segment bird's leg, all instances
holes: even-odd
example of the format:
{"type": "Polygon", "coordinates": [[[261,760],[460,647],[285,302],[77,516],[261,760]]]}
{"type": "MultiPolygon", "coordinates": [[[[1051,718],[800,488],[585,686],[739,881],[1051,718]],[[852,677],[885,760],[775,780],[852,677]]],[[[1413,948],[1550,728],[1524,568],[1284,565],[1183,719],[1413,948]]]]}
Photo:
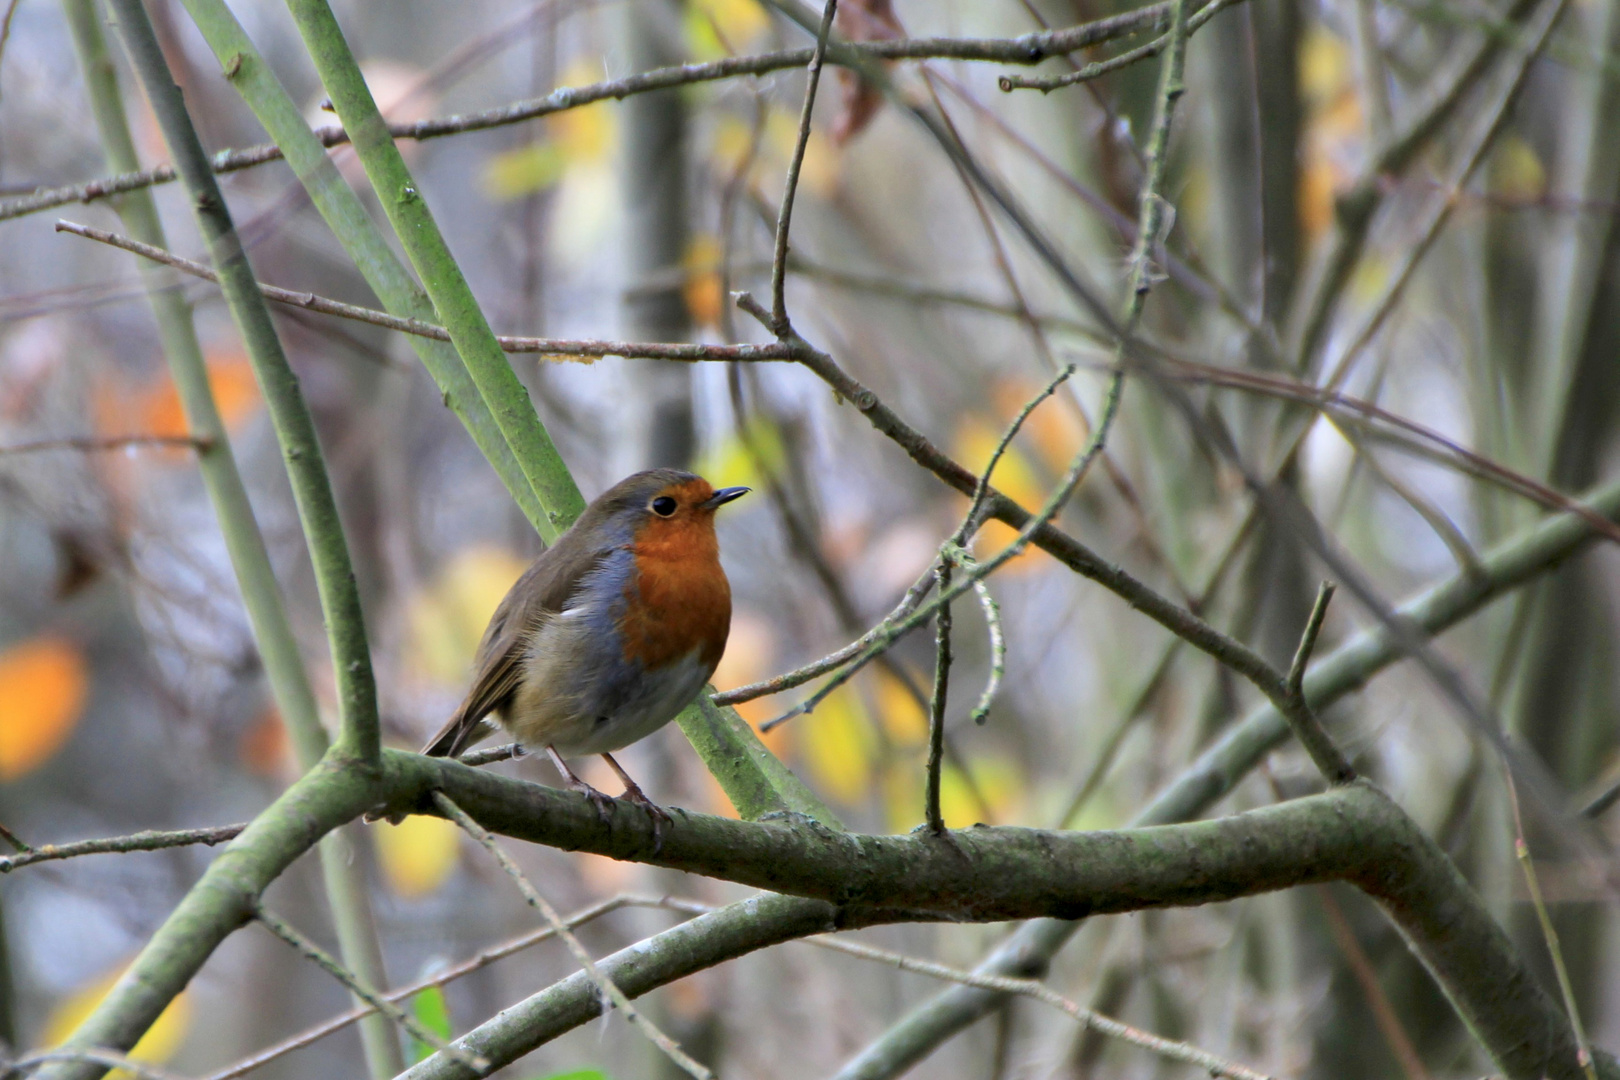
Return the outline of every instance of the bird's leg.
{"type": "Polygon", "coordinates": [[[604,824],[611,824],[611,816],[610,807],[614,800],[609,796],[578,777],[568,766],[552,745],[548,744],[545,748],[547,754],[554,765],[559,771],[567,787],[588,797],[596,808],[598,815],[604,824]]]}
{"type": "Polygon", "coordinates": [[[673,825],[673,820],[667,812],[650,800],[635,782],[609,753],[603,753],[602,756],[617,775],[625,787],[624,799],[642,807],[653,820],[655,845],[654,850],[655,855],[661,851],[663,839],[663,826],[673,825]]]}

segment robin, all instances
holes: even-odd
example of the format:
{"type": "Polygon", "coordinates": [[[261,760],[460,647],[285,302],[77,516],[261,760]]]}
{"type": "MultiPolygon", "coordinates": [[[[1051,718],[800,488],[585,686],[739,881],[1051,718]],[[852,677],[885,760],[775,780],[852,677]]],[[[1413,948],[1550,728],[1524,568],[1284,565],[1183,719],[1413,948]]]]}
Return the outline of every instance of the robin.
{"type": "Polygon", "coordinates": [[[659,730],[695,698],[714,673],[728,639],[731,611],[730,585],[719,561],[714,511],[750,491],[745,486],[716,489],[698,475],[672,469],[655,469],[632,474],[598,497],[572,526],[526,570],[500,603],[478,647],[471,690],[453,716],[422,750],[426,755],[455,757],[492,732],[491,715],[526,748],[544,749],[570,787],[589,795],[605,818],[610,797],[576,777],[563,758],[600,753],[624,784],[626,798],[665,818],[610,754],[659,730]]]}

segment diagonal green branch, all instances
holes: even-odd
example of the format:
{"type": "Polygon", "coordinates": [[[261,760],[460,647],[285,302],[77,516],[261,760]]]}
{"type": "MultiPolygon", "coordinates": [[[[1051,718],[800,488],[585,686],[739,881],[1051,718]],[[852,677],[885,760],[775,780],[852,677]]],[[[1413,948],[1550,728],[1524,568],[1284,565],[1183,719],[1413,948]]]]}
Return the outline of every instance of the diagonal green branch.
{"type": "MultiPolygon", "coordinates": [[[[288,730],[299,765],[308,771],[327,753],[328,740],[269,559],[209,385],[206,366],[186,302],[179,293],[163,288],[144,261],[141,266],[173,378],[193,437],[197,439],[199,468],[224,538],[274,700],[288,730]]],[[[66,11],[83,64],[92,107],[110,165],[116,169],[135,169],[137,158],[105,39],[93,0],[67,0],[66,11]]],[[[369,980],[383,981],[381,954],[361,880],[361,870],[350,856],[352,838],[338,833],[324,840],[320,853],[325,890],[345,960],[369,980]]],[[[131,191],[116,207],[127,228],[140,240],[161,248],[166,240],[150,191],[131,191]]],[[[398,1042],[385,1023],[369,1019],[361,1030],[374,1074],[391,1074],[402,1061],[398,1042]]],[[[172,82],[156,57],[163,84],[172,88],[172,82]]]]}
{"type": "Polygon", "coordinates": [[[469,374],[526,476],[543,515],[537,526],[543,539],[550,544],[582,511],[585,504],[568,470],[538,418],[522,383],[518,380],[441,233],[420,188],[410,174],[326,0],[289,0],[288,6],[323,83],[390,222],[469,374]]]}
{"type": "MultiPolygon", "coordinates": [[[[388,244],[357,196],[332,163],[322,138],[308,127],[301,113],[223,0],[185,0],[186,8],[222,66],[222,71],[278,146],[313,203],[390,315],[413,323],[434,324],[437,320],[434,304],[388,244]]],[[[544,535],[547,524],[545,513],[506,437],[446,334],[443,341],[413,338],[411,344],[438,387],[447,406],[454,411],[531,523],[544,535]]]]}
{"type": "Polygon", "coordinates": [[[184,183],[234,319],[243,338],[277,434],[313,564],[330,643],[340,711],[339,751],[365,762],[376,762],[379,745],[376,693],[359,597],[343,531],[311,416],[281,345],[221,192],[140,0],[110,0],[117,24],[184,183]]]}

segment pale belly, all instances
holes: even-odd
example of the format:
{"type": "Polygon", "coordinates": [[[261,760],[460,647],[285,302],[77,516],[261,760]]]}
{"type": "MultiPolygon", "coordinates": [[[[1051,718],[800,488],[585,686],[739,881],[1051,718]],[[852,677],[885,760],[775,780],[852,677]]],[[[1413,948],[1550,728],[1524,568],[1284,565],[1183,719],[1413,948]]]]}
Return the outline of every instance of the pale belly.
{"type": "Polygon", "coordinates": [[[528,649],[522,682],[499,717],[504,727],[525,746],[538,750],[551,745],[563,757],[585,756],[618,750],[655,732],[671,720],[696,697],[712,674],[712,668],[701,661],[697,651],[652,671],[602,653],[600,627],[592,628],[583,612],[570,611],[554,618],[536,633],[528,649]]]}

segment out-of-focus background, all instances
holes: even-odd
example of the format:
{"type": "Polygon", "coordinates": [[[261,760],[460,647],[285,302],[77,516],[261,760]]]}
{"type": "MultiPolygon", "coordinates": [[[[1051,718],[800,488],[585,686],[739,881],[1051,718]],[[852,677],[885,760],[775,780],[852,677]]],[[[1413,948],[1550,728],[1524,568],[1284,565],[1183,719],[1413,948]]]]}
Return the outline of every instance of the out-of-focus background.
{"type": "MultiPolygon", "coordinates": [[[[1336,199],[1365,177],[1374,152],[1454,77],[1456,56],[1484,48],[1494,66],[1386,183],[1368,182],[1383,207],[1306,375],[1365,399],[1514,470],[1573,494],[1616,472],[1620,4],[1571,2],[1506,114],[1493,113],[1528,37],[1514,5],[1393,0],[1246,0],[1193,37],[1166,185],[1168,247],[1144,325],[1151,339],[1182,360],[1281,377],[1309,303],[1312,270],[1334,243],[1336,199]],[[1458,194],[1446,190],[1484,133],[1489,148],[1458,194]]],[[[80,446],[0,455],[0,822],[28,844],[249,819],[295,774],[218,529],[189,452],[156,444],[93,452],[80,446]]],[[[803,72],[706,84],[403,148],[423,192],[499,333],[643,340],[766,340],[726,292],[767,289],[772,230],[803,95],[803,72]]],[[[910,115],[829,69],[804,163],[787,294],[797,326],[941,447],[978,469],[1011,416],[1066,363],[1079,372],[1031,417],[994,479],[1025,506],[1038,507],[1090,430],[1112,349],[910,115]]],[[[806,372],[784,364],[579,363],[512,359],[587,497],[640,466],[677,463],[756,492],[721,515],[721,546],[737,604],[721,689],[796,667],[858,636],[922,573],[966,506],[806,372]]],[[[389,740],[415,747],[457,704],[484,621],[540,543],[398,334],[283,308],[277,323],[318,423],[360,579],[389,740]]],[[[1335,888],[1093,922],[1058,959],[1050,983],[1074,1000],[1289,1077],[1476,1076],[1487,1065],[1393,929],[1359,894],[1335,888]]],[[[1253,700],[1251,690],[1043,553],[1030,552],[991,579],[1009,642],[1005,681],[983,728],[965,721],[990,667],[978,606],[960,604],[944,810],[947,822],[1118,827],[1253,700]]],[[[804,46],[808,37],[751,0],[356,1],[335,5],[381,105],[397,121],[477,110],[675,62],[804,46]]],[[[1107,454],[1059,520],[1090,545],[1286,666],[1322,570],[1284,534],[1251,519],[1242,479],[1154,389],[1133,380],[1107,454]]],[[[184,432],[134,257],[52,229],[57,216],[118,230],[100,201],[0,221],[0,445],[184,432]]],[[[1009,65],[937,60],[893,68],[904,94],[944,115],[1112,305],[1121,302],[1156,75],[1153,61],[1049,94],[997,89],[1009,65]]],[[[1544,510],[1357,424],[1317,422],[1290,458],[1302,416],[1255,392],[1189,385],[1200,406],[1236,431],[1242,452],[1294,486],[1383,595],[1395,601],[1460,572],[1544,510]]],[[[1620,719],[1615,643],[1620,561],[1599,549],[1442,639],[1439,649],[1573,796],[1612,778],[1620,719]]],[[[42,864],[0,878],[0,1041],[21,1049],[58,1040],[113,980],[212,854],[197,848],[42,864]]],[[[938,984],[867,962],[791,944],[685,980],[648,998],[655,1017],[723,1076],[825,1077],[938,984]]],[[[1422,676],[1403,666],[1381,676],[1331,717],[1347,747],[1452,853],[1549,979],[1544,942],[1524,899],[1499,763],[1422,676]]],[[[767,741],[855,828],[904,832],[921,822],[925,708],[933,636],[925,631],[767,741]]],[[[371,827],[363,859],[392,982],[413,980],[536,924],[503,875],[443,820],[371,827]]],[[[348,1006],[341,988],[260,930],[231,938],[142,1048],[177,1073],[199,1077],[348,1006]]],[[[6,197],[107,173],[66,20],[55,0],[13,0],[0,65],[0,187],[6,197]]],[[[332,708],[331,676],[313,582],[276,446],[244,353],[215,287],[175,279],[195,308],[212,380],[323,705],[332,708]]],[[[375,307],[374,299],[282,163],[228,174],[223,185],[261,280],[375,307]]],[[[1154,1076],[1179,1069],[1086,1036],[1061,1013],[1023,1001],[947,1045],[918,1074],[942,1077],[1154,1076]]],[[[845,0],[840,29],[851,36],[1005,37],[1112,14],[1107,0],[845,0]]],[[[1573,865],[1541,867],[1587,1029],[1598,1044],[1620,1043],[1620,960],[1613,908],[1573,865]]],[[[741,889],[589,856],[523,847],[517,855],[561,910],[628,892],[723,901],[741,889]]],[[[177,2],[148,4],[209,150],[266,141],[177,2]]],[[[414,1007],[458,1032],[574,969],[553,942],[495,963],[414,1007]]],[[[672,1067],[615,1018],[549,1044],[504,1075],[650,1077],[672,1067]]],[[[730,806],[674,726],[621,755],[656,800],[724,814],[730,806]]],[[[232,7],[314,125],[334,121],[283,6],[240,0],[232,7]]],[[[908,925],[862,935],[873,943],[970,967],[1007,928],[908,925]]],[[[1217,809],[1228,813],[1310,789],[1315,773],[1292,748],[1278,753],[1217,809]]],[[[351,1028],[250,1075],[357,1076],[360,1043],[351,1028]]],[[[305,860],[271,894],[276,909],[330,944],[319,878],[305,860]]],[[[581,931],[598,956],[671,924],[671,913],[627,909],[581,931]]],[[[117,46],[112,50],[143,165],[168,156],[117,46]]],[[[177,185],[155,188],[173,250],[197,258],[202,248],[177,185]]],[[[1323,651],[1373,621],[1347,596],[1331,609],[1323,651]]],[[[741,707],[757,723],[785,711],[811,687],[741,707]]],[[[554,783],[531,758],[496,767],[554,783]]],[[[994,551],[1012,534],[992,524],[979,546],[994,551]]]]}

